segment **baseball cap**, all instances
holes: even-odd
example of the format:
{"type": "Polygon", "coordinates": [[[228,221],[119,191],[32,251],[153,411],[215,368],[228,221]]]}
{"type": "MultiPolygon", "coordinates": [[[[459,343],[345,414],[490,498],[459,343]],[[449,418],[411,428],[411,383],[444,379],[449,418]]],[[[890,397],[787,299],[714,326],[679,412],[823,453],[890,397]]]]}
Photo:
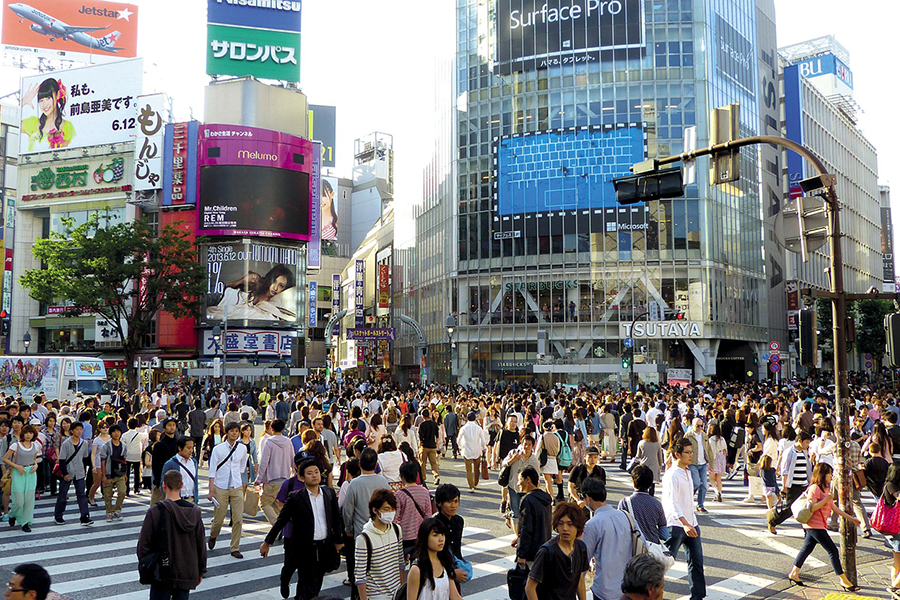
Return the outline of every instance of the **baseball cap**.
{"type": "Polygon", "coordinates": [[[586,451],[586,455],[600,455],[600,453],[599,449],[595,446],[589,446],[586,451]]]}

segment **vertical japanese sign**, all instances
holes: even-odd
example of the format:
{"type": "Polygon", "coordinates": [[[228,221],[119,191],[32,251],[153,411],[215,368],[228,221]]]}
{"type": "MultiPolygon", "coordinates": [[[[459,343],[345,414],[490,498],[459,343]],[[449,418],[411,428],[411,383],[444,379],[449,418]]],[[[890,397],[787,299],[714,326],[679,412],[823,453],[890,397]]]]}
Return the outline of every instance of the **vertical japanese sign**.
{"type": "Polygon", "coordinates": [[[162,206],[167,206],[189,204],[196,204],[197,188],[197,155],[199,122],[194,121],[183,123],[168,124],[165,129],[164,142],[165,153],[164,157],[162,206]]]}
{"type": "Polygon", "coordinates": [[[390,304],[389,291],[389,283],[390,279],[389,274],[389,265],[383,264],[378,265],[378,308],[389,308],[390,304]]]}
{"type": "Polygon", "coordinates": [[[314,141],[314,151],[312,159],[312,170],[310,180],[311,200],[310,209],[310,241],[308,247],[308,268],[317,269],[321,267],[321,240],[322,240],[320,223],[321,219],[321,207],[320,198],[321,186],[322,144],[314,141]]]}
{"type": "Polygon", "coordinates": [[[363,328],[365,323],[364,307],[365,285],[365,260],[356,260],[355,265],[355,295],[354,299],[355,315],[355,328],[363,328]]]}
{"type": "MultiPolygon", "coordinates": [[[[340,274],[334,274],[332,280],[332,314],[335,315],[339,313],[341,309],[341,278],[340,274]]],[[[340,324],[339,322],[334,325],[333,333],[331,331],[331,335],[340,336],[340,324]]]]}
{"type": "Polygon", "coordinates": [[[163,115],[165,104],[165,94],[160,93],[151,95],[139,96],[135,105],[138,127],[135,148],[135,191],[143,191],[161,189],[163,181],[163,160],[164,124],[163,115]]]}
{"type": "MultiPolygon", "coordinates": [[[[800,144],[804,144],[802,89],[802,80],[798,65],[792,65],[784,68],[784,108],[786,132],[786,137],[791,140],[800,144]]],[[[787,154],[787,167],[789,179],[789,198],[794,200],[803,194],[800,183],[804,178],[804,169],[803,158],[798,154],[789,150],[787,154]]]]}
{"type": "Polygon", "coordinates": [[[11,308],[11,298],[13,274],[13,249],[7,248],[5,250],[5,258],[3,284],[2,299],[2,308],[9,312],[11,308]]]}
{"type": "Polygon", "coordinates": [[[308,327],[311,329],[317,327],[317,298],[318,294],[316,281],[310,281],[309,286],[308,299],[309,303],[308,308],[308,327]]]}

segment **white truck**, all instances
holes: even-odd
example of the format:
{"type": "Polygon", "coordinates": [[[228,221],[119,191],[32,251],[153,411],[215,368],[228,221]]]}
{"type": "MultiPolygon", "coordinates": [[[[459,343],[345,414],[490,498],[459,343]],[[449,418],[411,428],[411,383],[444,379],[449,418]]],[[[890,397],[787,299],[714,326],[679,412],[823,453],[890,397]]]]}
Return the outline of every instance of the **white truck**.
{"type": "Polygon", "coordinates": [[[100,396],[102,402],[111,399],[104,362],[100,358],[85,356],[76,356],[9,355],[0,357],[0,390],[11,396],[21,392],[23,398],[29,401],[34,394],[44,392],[48,399],[73,400],[77,392],[81,392],[83,396],[100,396]]]}

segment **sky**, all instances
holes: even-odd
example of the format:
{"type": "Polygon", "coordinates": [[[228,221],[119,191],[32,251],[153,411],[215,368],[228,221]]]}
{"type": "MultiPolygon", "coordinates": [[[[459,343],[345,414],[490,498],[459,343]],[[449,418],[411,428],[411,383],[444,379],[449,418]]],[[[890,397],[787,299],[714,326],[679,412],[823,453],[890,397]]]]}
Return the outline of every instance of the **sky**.
{"type": "MultiPolygon", "coordinates": [[[[413,237],[411,207],[421,199],[423,169],[433,152],[436,106],[434,75],[438,62],[449,59],[454,46],[455,0],[304,0],[300,87],[311,103],[337,106],[336,176],[351,176],[353,141],[376,131],[393,135],[395,155],[395,194],[398,210],[396,237],[401,244],[413,237]]],[[[779,47],[832,33],[850,53],[849,67],[854,72],[855,98],[863,110],[858,127],[879,152],[879,184],[900,184],[900,150],[897,146],[898,128],[894,115],[896,99],[900,94],[899,78],[882,72],[891,65],[887,51],[900,23],[900,2],[862,0],[852,5],[836,0],[776,0],[779,47]]],[[[145,58],[145,92],[164,91],[172,96],[175,119],[203,118],[203,89],[209,79],[205,74],[206,38],[206,3],[201,0],[138,0],[140,24],[138,54],[145,58]]],[[[21,72],[0,66],[0,96],[17,89],[21,72]]],[[[441,110],[451,110],[453,99],[441,98],[441,110]]],[[[894,202],[894,220],[900,225],[900,202],[894,202]]]]}

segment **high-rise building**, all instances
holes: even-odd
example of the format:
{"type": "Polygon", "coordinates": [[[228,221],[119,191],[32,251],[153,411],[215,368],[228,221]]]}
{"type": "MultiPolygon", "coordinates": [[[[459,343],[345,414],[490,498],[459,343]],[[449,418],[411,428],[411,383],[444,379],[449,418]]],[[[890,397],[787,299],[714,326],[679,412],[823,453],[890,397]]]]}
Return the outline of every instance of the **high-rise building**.
{"type": "Polygon", "coordinates": [[[452,89],[454,124],[443,129],[454,145],[449,189],[439,192],[440,211],[433,205],[418,213],[420,221],[439,213],[457,213],[453,239],[458,239],[458,260],[448,266],[449,296],[418,309],[421,321],[442,323],[449,312],[457,319],[452,371],[459,381],[525,378],[568,383],[625,381],[622,357],[632,357],[636,374],[644,381],[665,381],[667,369],[687,369],[694,378],[759,376],[755,362],[770,340],[786,341],[783,253],[774,244],[774,220],[781,203],[780,152],[770,147],[746,148],[741,152],[741,179],[725,186],[711,187],[706,158],[698,161],[695,182],[687,186],[683,197],[627,206],[617,205],[610,178],[627,174],[632,163],[682,152],[686,127],[697,127],[697,146],[709,145],[708,109],[740,102],[740,135],[778,134],[780,126],[773,2],[769,0],[664,0],[651,4],[638,0],[576,3],[497,0],[461,0],[457,5],[457,54],[452,89]]]}

